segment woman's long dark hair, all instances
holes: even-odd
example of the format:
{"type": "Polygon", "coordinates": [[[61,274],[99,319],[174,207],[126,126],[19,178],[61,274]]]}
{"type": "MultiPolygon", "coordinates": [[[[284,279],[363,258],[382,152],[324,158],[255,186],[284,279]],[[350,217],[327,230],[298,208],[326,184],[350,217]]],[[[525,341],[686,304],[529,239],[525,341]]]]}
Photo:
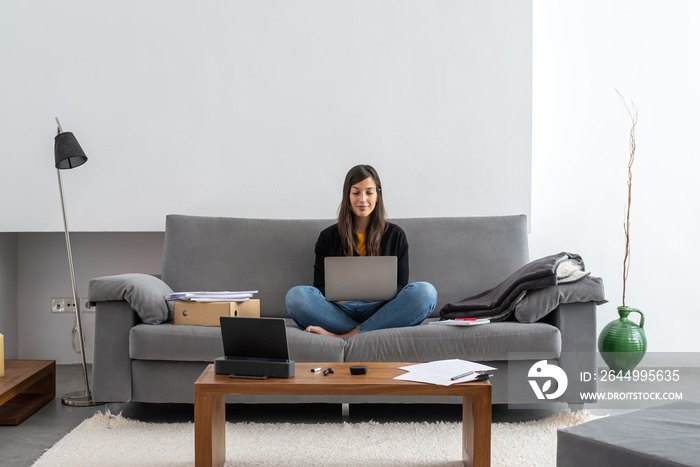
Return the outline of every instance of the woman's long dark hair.
{"type": "Polygon", "coordinates": [[[358,165],[349,170],[344,181],[342,200],[339,208],[338,223],[339,231],[344,250],[345,256],[359,256],[352,211],[349,198],[352,186],[368,178],[372,178],[376,184],[377,199],[374,210],[370,215],[370,219],[366,235],[366,246],[365,255],[370,256],[381,256],[381,239],[387,227],[387,224],[380,179],[375,169],[368,165],[358,165]]]}

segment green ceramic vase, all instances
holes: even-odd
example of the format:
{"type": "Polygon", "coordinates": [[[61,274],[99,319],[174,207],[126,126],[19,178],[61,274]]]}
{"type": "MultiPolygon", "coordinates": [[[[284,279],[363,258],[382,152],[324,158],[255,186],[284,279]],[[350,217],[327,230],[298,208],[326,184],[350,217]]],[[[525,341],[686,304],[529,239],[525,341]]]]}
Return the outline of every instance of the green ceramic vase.
{"type": "Polygon", "coordinates": [[[600,333],[598,340],[598,350],[610,369],[616,372],[624,372],[631,371],[640,363],[646,352],[647,342],[644,329],[644,316],[640,310],[630,307],[620,306],[618,310],[620,318],[607,324],[600,333]],[[628,319],[629,313],[639,313],[640,320],[638,325],[628,319]]]}

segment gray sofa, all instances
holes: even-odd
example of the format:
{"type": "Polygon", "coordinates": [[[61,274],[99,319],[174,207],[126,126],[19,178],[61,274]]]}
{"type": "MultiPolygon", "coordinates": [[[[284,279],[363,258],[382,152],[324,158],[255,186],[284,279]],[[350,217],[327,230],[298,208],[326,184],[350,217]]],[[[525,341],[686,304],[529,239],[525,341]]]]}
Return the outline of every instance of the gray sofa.
{"type": "MultiPolygon", "coordinates": [[[[596,373],[596,300],[557,293],[549,295],[550,310],[541,309],[532,324],[513,320],[472,327],[456,327],[428,325],[368,332],[342,339],[307,333],[297,327],[285,311],[285,293],[294,285],[312,284],[314,247],[318,233],[333,220],[276,220],[223,218],[170,215],[166,220],[163,264],[160,277],[132,274],[95,278],[89,284],[89,299],[96,304],[92,390],[95,401],[105,402],[193,403],[193,383],[207,365],[223,354],[219,327],[172,325],[172,304],[163,300],[169,291],[226,290],[259,290],[262,316],[287,318],[290,358],[298,362],[357,362],[380,361],[419,362],[456,358],[481,362],[498,368],[493,378],[493,403],[537,403],[525,373],[536,362],[545,358],[563,368],[569,377],[567,390],[556,400],[581,406],[580,391],[595,391],[595,381],[578,381],[580,372],[596,373]]],[[[495,286],[529,261],[526,216],[504,216],[496,217],[430,218],[391,219],[405,230],[410,246],[410,281],[429,281],[438,290],[438,304],[431,320],[435,320],[444,303],[457,301],[495,286]]],[[[364,402],[432,402],[461,403],[461,398],[446,398],[315,396],[235,396],[226,401],[246,403],[309,402],[349,403],[364,402]]]]}

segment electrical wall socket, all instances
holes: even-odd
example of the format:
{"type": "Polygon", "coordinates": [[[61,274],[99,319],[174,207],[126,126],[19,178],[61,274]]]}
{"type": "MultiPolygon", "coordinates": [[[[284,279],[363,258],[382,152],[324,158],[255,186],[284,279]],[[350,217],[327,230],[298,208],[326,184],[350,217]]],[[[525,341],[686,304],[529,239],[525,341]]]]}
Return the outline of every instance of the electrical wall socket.
{"type": "Polygon", "coordinates": [[[87,297],[84,297],[80,298],[80,304],[81,304],[80,308],[81,312],[88,313],[93,313],[95,312],[95,308],[94,306],[90,306],[90,303],[87,297]]]}
{"type": "Polygon", "coordinates": [[[72,297],[59,297],[57,298],[52,298],[52,302],[51,304],[52,308],[52,312],[57,313],[75,313],[76,309],[75,303],[72,297]]]}
{"type": "MultiPolygon", "coordinates": [[[[74,314],[76,310],[73,298],[71,297],[59,297],[55,298],[52,298],[52,302],[51,306],[54,313],[72,313],[74,314]]],[[[79,298],[80,302],[80,309],[81,313],[94,313],[95,311],[94,307],[89,306],[89,300],[85,297],[79,298]]]]}

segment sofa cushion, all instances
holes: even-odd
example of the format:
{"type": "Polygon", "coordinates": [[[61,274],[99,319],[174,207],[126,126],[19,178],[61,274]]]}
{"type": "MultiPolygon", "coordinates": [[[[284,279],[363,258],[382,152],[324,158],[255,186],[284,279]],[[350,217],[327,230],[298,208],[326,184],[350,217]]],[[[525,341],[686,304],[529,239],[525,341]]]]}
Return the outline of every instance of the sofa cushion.
{"type": "Polygon", "coordinates": [[[466,297],[480,293],[495,286],[528,262],[527,221],[525,215],[513,216],[422,218],[391,219],[405,231],[410,247],[410,282],[427,281],[435,287],[438,293],[438,300],[432,316],[439,316],[439,310],[447,303],[456,302],[466,297]]]}
{"type": "MultiPolygon", "coordinates": [[[[262,316],[286,318],[285,296],[290,288],[299,285],[311,285],[313,281],[314,245],[321,231],[335,220],[303,220],[247,219],[169,215],[166,220],[162,279],[177,292],[199,290],[259,290],[262,316]]],[[[421,218],[391,218],[405,231],[410,247],[410,282],[429,281],[439,292],[434,317],[445,303],[457,301],[493,287],[528,262],[527,221],[525,215],[514,216],[421,218]]]]}
{"type": "Polygon", "coordinates": [[[88,287],[88,297],[91,302],[126,300],[142,321],[147,324],[158,324],[172,319],[172,306],[164,298],[173,293],[172,289],[160,279],[152,275],[135,273],[101,277],[90,280],[88,287]]]}
{"type": "Polygon", "coordinates": [[[515,307],[515,318],[521,323],[534,323],[554,310],[562,303],[577,303],[593,301],[598,305],[606,303],[602,278],[587,276],[574,282],[560,284],[529,292],[525,296],[515,307]]]}
{"type": "MultiPolygon", "coordinates": [[[[174,361],[190,361],[211,362],[224,354],[220,327],[215,327],[163,324],[156,326],[140,324],[133,327],[130,332],[129,343],[129,354],[132,359],[145,360],[174,361]]],[[[315,361],[343,361],[345,340],[325,336],[313,335],[297,328],[292,321],[288,320],[287,334],[288,343],[291,360],[302,362],[315,361]]]]}
{"type": "Polygon", "coordinates": [[[348,339],[346,354],[346,362],[378,361],[421,362],[457,358],[466,360],[483,362],[513,359],[512,353],[517,353],[517,358],[529,359],[528,353],[536,354],[538,358],[559,358],[561,351],[561,337],[559,329],[551,325],[542,323],[524,324],[513,322],[501,322],[469,327],[442,326],[430,325],[426,323],[417,327],[384,329],[357,334],[348,339]]]}
{"type": "Polygon", "coordinates": [[[290,220],[246,219],[169,215],[166,220],[162,279],[177,292],[201,290],[258,290],[262,316],[287,318],[285,299],[287,291],[296,285],[311,285],[313,281],[314,245],[321,230],[334,222],[330,220],[290,220]]]}

